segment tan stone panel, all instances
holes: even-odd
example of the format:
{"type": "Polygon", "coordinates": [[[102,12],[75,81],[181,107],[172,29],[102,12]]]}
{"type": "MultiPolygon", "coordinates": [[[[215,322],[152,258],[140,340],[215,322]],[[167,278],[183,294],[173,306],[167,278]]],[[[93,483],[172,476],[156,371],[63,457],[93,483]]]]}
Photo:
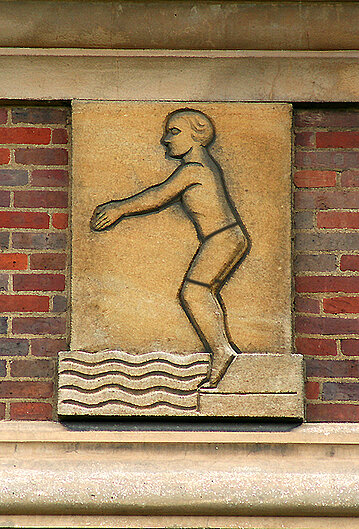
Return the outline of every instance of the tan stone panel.
{"type": "Polygon", "coordinates": [[[198,2],[194,3],[181,1],[115,2],[99,1],[93,2],[55,1],[1,1],[0,6],[0,47],[39,47],[139,48],[252,49],[357,49],[359,20],[359,7],[356,2],[287,2],[283,3],[263,2],[198,2]]]}
{"type": "MultiPolygon", "coordinates": [[[[118,348],[128,352],[164,351],[180,353],[203,350],[202,344],[179,304],[177,294],[187,268],[199,243],[192,223],[177,204],[154,214],[125,219],[115,229],[97,233],[90,230],[89,221],[94,208],[99,204],[131,195],[166,179],[179,163],[165,158],[163,147],[160,143],[164,121],[168,113],[185,106],[187,103],[74,103],[73,125],[74,160],[73,215],[72,349],[95,350],[118,348]]],[[[206,113],[214,122],[217,133],[211,152],[222,168],[229,192],[251,238],[252,247],[247,257],[222,291],[233,341],[245,352],[290,352],[291,340],[290,297],[290,167],[291,113],[289,105],[196,103],[193,107],[206,113]]]]}

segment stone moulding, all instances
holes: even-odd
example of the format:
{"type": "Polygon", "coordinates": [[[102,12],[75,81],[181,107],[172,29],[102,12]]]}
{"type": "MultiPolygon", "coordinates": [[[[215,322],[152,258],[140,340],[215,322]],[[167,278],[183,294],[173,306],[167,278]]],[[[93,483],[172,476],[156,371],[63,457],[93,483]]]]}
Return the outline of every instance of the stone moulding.
{"type": "Polygon", "coordinates": [[[0,476],[0,525],[12,522],[12,527],[56,526],[79,527],[168,527],[168,516],[172,527],[219,527],[221,523],[228,527],[253,527],[249,522],[257,519],[255,527],[271,527],[270,520],[291,519],[290,524],[281,527],[358,527],[347,525],[325,525],[312,517],[354,517],[359,515],[359,447],[359,429],[357,425],[304,425],[287,432],[142,432],[70,432],[60,425],[14,423],[0,428],[1,457],[0,476]]]}

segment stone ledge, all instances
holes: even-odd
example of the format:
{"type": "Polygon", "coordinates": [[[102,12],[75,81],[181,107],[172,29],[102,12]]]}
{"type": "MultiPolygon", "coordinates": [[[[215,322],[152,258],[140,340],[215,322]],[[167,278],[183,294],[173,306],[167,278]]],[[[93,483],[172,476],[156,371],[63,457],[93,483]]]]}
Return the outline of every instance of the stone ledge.
{"type": "MultiPolygon", "coordinates": [[[[233,523],[244,517],[266,517],[359,516],[359,425],[304,425],[286,432],[70,432],[58,424],[1,423],[0,432],[1,457],[0,474],[0,522],[28,517],[37,521],[43,515],[51,528],[49,517],[73,516],[78,517],[86,516],[99,520],[110,516],[114,528],[114,516],[124,523],[118,527],[136,527],[132,522],[140,517],[144,520],[167,520],[168,516],[174,517],[182,528],[190,518],[193,527],[208,526],[202,522],[206,516],[223,526],[220,517],[229,517],[233,523]],[[198,518],[201,522],[197,526],[193,520],[198,518]]],[[[290,527],[317,527],[312,525],[291,525],[290,527]]],[[[24,520],[17,527],[25,527],[24,520]]],[[[137,527],[157,526],[152,524],[137,527]]]]}

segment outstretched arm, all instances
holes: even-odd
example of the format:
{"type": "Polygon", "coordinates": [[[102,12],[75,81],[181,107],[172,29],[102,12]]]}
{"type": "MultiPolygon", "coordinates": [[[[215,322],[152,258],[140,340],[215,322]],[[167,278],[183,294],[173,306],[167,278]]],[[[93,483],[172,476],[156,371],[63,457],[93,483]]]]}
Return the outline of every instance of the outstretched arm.
{"type": "Polygon", "coordinates": [[[180,198],[184,191],[194,185],[198,185],[199,181],[195,177],[193,169],[188,166],[185,167],[181,166],[162,183],[152,186],[132,196],[119,200],[111,201],[96,207],[92,216],[90,223],[90,227],[96,231],[102,231],[117,223],[123,218],[136,215],[140,215],[160,210],[174,202],[180,198]]]}

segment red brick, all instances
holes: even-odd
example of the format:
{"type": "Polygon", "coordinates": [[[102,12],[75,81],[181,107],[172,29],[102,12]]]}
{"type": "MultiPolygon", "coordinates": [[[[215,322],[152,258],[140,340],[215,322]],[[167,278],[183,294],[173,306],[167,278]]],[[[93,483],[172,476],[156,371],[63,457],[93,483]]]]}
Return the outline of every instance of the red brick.
{"type": "Polygon", "coordinates": [[[38,212],[34,213],[30,212],[12,211],[0,211],[0,228],[12,228],[47,229],[49,226],[49,215],[46,213],[38,212]]]}
{"type": "Polygon", "coordinates": [[[359,356],[359,339],[345,339],[341,340],[341,348],[342,352],[344,355],[353,356],[359,356]]]}
{"type": "Polygon", "coordinates": [[[295,113],[294,118],[295,127],[306,127],[325,128],[329,127],[334,128],[359,128],[359,113],[354,111],[348,111],[345,109],[330,110],[324,109],[322,110],[300,110],[295,113]]]}
{"type": "Polygon", "coordinates": [[[47,312],[49,309],[49,296],[23,295],[0,295],[0,312],[47,312]]]}
{"type": "Polygon", "coordinates": [[[322,339],[310,338],[296,337],[295,341],[297,352],[301,354],[308,355],[318,356],[337,355],[337,350],[336,341],[332,339],[322,339]]]}
{"type": "Polygon", "coordinates": [[[68,134],[66,129],[54,129],[52,133],[52,143],[55,144],[66,144],[68,141],[68,134]]]}
{"type": "Polygon", "coordinates": [[[336,228],[359,229],[359,212],[338,212],[326,211],[324,212],[318,212],[317,217],[317,224],[318,228],[324,228],[331,229],[336,228]]]}
{"type": "Polygon", "coordinates": [[[66,124],[69,111],[63,108],[35,107],[21,107],[17,108],[13,108],[11,112],[12,116],[12,122],[15,124],[19,123],[40,124],[66,124]]]}
{"type": "Polygon", "coordinates": [[[309,190],[299,190],[294,193],[295,209],[318,209],[322,210],[331,209],[359,209],[359,191],[350,189],[345,189],[338,191],[331,190],[317,190],[313,191],[309,190]]]}
{"type": "Polygon", "coordinates": [[[40,339],[32,339],[30,343],[31,343],[31,352],[32,356],[49,357],[54,357],[56,358],[59,351],[64,351],[68,350],[68,346],[65,339],[58,339],[42,338],[40,339]]]}
{"type": "Polygon", "coordinates": [[[38,254],[32,254],[30,257],[30,268],[34,270],[65,270],[67,257],[65,253],[40,253],[38,254]]]}
{"type": "Polygon", "coordinates": [[[319,148],[359,148],[359,131],[346,131],[344,132],[338,131],[334,132],[317,132],[316,137],[316,146],[319,148]]]}
{"type": "Polygon", "coordinates": [[[69,181],[68,171],[61,169],[40,169],[38,170],[33,170],[31,174],[31,184],[35,186],[44,187],[60,187],[67,186],[69,181]]]}
{"type": "Polygon", "coordinates": [[[359,271],[359,255],[343,255],[341,258],[340,266],[340,270],[345,271],[349,270],[350,271],[359,271]]]}
{"type": "Polygon", "coordinates": [[[359,171],[351,170],[346,170],[348,171],[343,171],[341,174],[341,185],[344,187],[359,187],[359,171]]]}
{"type": "Polygon", "coordinates": [[[354,318],[352,319],[308,316],[296,316],[296,332],[300,334],[332,335],[349,334],[359,334],[359,318],[354,318]]]}
{"type": "Polygon", "coordinates": [[[332,276],[297,276],[295,282],[297,292],[306,292],[310,293],[323,292],[336,292],[355,293],[359,292],[359,276],[354,277],[332,276]]]}
{"type": "Polygon", "coordinates": [[[323,308],[325,313],[337,314],[344,313],[359,313],[359,297],[337,297],[335,298],[329,298],[323,300],[323,308]]]}
{"type": "Polygon", "coordinates": [[[298,146],[311,147],[315,147],[315,134],[312,132],[297,132],[295,135],[295,145],[298,146]]]}
{"type": "Polygon", "coordinates": [[[15,420],[34,420],[38,421],[43,420],[52,420],[52,405],[48,403],[34,402],[12,402],[10,405],[10,419],[15,420]]]}
{"type": "Polygon", "coordinates": [[[53,382],[43,382],[38,381],[34,382],[30,381],[2,381],[0,384],[0,398],[48,398],[52,396],[53,392],[53,382]]]}
{"type": "Polygon", "coordinates": [[[0,129],[0,144],[49,144],[51,137],[51,130],[48,128],[20,127],[4,127],[0,129]]]}
{"type": "Polygon", "coordinates": [[[16,274],[13,279],[13,287],[15,291],[63,291],[65,288],[65,276],[62,274],[16,274]]]}
{"type": "Polygon", "coordinates": [[[17,377],[24,378],[22,377],[37,378],[50,378],[54,376],[54,360],[42,359],[34,359],[26,360],[20,359],[22,360],[10,360],[10,372],[12,377],[17,377]]]}
{"type": "Polygon", "coordinates": [[[334,187],[336,184],[336,172],[332,171],[320,171],[303,170],[301,171],[297,171],[294,175],[294,184],[298,187],[318,188],[321,187],[334,187]]]}
{"type": "Polygon", "coordinates": [[[307,411],[306,418],[308,422],[359,422],[359,405],[353,404],[322,404],[312,403],[307,405],[307,411]]]}
{"type": "MultiPolygon", "coordinates": [[[[23,232],[21,233],[13,233],[12,240],[13,248],[20,249],[42,249],[57,250],[66,248],[67,239],[65,233],[33,233],[29,232],[25,233],[23,232]]],[[[0,239],[2,234],[0,233],[0,239]]],[[[1,238],[0,240],[0,246],[1,244],[1,238]]],[[[6,241],[3,242],[6,244],[6,241]]]]}
{"type": "Polygon", "coordinates": [[[0,255],[0,269],[7,270],[26,270],[28,262],[28,258],[26,254],[22,254],[14,253],[8,254],[4,253],[0,255]]]}
{"type": "Polygon", "coordinates": [[[321,151],[297,151],[295,155],[295,167],[300,168],[326,169],[333,170],[342,170],[352,168],[359,168],[359,152],[355,151],[321,151]]]}
{"type": "Polygon", "coordinates": [[[352,360],[316,359],[306,359],[306,373],[308,377],[331,378],[359,378],[359,360],[350,359],[352,360]]]}
{"type": "Polygon", "coordinates": [[[0,164],[8,164],[10,160],[10,150],[5,148],[0,148],[0,164]]]}
{"type": "Polygon", "coordinates": [[[3,420],[5,417],[5,403],[0,403],[0,420],[3,420]]]}
{"type": "Polygon", "coordinates": [[[66,208],[68,205],[68,197],[67,192],[63,191],[15,191],[14,203],[15,207],[40,208],[66,208]]]}
{"type": "Polygon", "coordinates": [[[33,317],[21,318],[15,317],[13,320],[13,334],[25,334],[40,335],[44,334],[61,335],[66,332],[66,322],[64,318],[54,317],[33,317]]]}
{"type": "Polygon", "coordinates": [[[66,165],[68,162],[68,154],[67,150],[59,148],[26,148],[22,149],[15,149],[15,162],[24,165],[66,165]]]}
{"type": "Polygon", "coordinates": [[[0,124],[6,124],[7,122],[8,116],[8,112],[6,108],[0,108],[0,124]]]}
{"type": "Polygon", "coordinates": [[[312,381],[307,381],[305,386],[306,394],[306,398],[311,400],[318,399],[320,390],[320,386],[318,382],[312,381]]]}
{"type": "Polygon", "coordinates": [[[8,191],[0,190],[0,207],[8,207],[10,204],[10,192],[8,191]]]}
{"type": "Polygon", "coordinates": [[[297,312],[312,313],[319,313],[320,311],[320,305],[318,300],[306,297],[301,297],[297,296],[295,299],[295,309],[297,312]]]}
{"type": "Polygon", "coordinates": [[[54,213],[52,216],[52,224],[54,228],[59,229],[66,229],[68,226],[68,215],[64,213],[54,213]]]}

